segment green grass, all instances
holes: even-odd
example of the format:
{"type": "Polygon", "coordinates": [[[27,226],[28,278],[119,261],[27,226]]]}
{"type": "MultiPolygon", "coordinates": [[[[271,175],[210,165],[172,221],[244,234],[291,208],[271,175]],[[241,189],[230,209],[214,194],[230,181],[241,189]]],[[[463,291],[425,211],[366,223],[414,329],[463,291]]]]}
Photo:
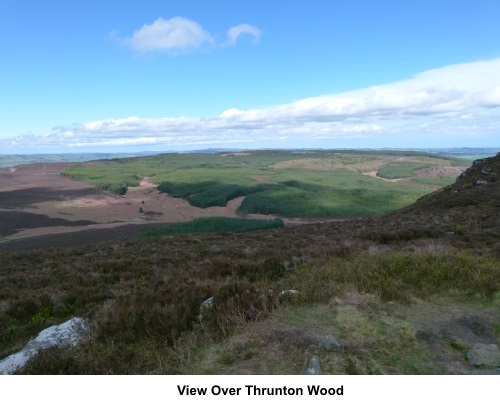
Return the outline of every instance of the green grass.
{"type": "Polygon", "coordinates": [[[282,228],[284,225],[282,219],[266,220],[249,219],[241,218],[211,217],[205,218],[198,218],[188,222],[170,225],[166,227],[153,229],[135,237],[138,239],[145,239],[153,237],[167,236],[179,234],[198,233],[213,233],[217,232],[240,233],[269,229],[273,229],[282,228]]]}
{"type": "Polygon", "coordinates": [[[359,174],[340,170],[328,173],[322,172],[311,172],[296,170],[289,170],[272,175],[269,179],[275,181],[283,187],[252,194],[246,197],[241,206],[240,211],[247,213],[277,214],[292,217],[361,217],[381,215],[410,204],[429,191],[425,188],[385,182],[359,174]]]}
{"type": "MultiPolygon", "coordinates": [[[[304,369],[304,358],[318,354],[325,374],[448,374],[446,365],[432,354],[428,347],[417,338],[417,326],[405,318],[407,313],[432,319],[432,315],[427,313],[429,307],[439,312],[445,298],[447,307],[453,307],[453,303],[470,302],[474,307],[478,302],[490,303],[500,288],[498,261],[490,258],[477,259],[468,253],[429,254],[401,252],[387,254],[361,255],[331,260],[321,265],[299,265],[296,271],[278,280],[279,290],[292,287],[300,292],[267,316],[262,326],[243,321],[233,324],[233,333],[227,333],[224,340],[193,346],[192,340],[183,340],[176,347],[175,355],[182,359],[181,372],[189,374],[217,374],[245,372],[247,363],[262,365],[255,372],[276,374],[300,374],[304,369]],[[333,354],[315,350],[311,343],[332,332],[345,346],[340,353],[333,354]],[[414,303],[416,298],[430,301],[414,303]]],[[[451,342],[451,348],[458,351],[459,358],[464,349],[451,342]]]]}
{"type": "Polygon", "coordinates": [[[121,195],[124,195],[127,191],[128,187],[139,186],[139,179],[134,170],[130,168],[123,167],[121,171],[116,169],[109,172],[106,170],[108,166],[98,166],[76,165],[65,170],[62,174],[75,180],[85,182],[107,191],[121,195]]]}
{"type": "Polygon", "coordinates": [[[388,254],[359,255],[354,257],[334,259],[325,265],[311,268],[301,268],[290,276],[288,283],[301,291],[301,299],[304,303],[325,302],[350,286],[360,292],[375,294],[385,301],[397,301],[403,303],[410,303],[413,297],[426,298],[443,294],[451,294],[466,300],[493,300],[496,292],[500,289],[500,267],[495,259],[475,256],[465,253],[454,254],[450,255],[422,253],[397,252],[388,254]]]}
{"type": "Polygon", "coordinates": [[[416,177],[416,171],[425,168],[426,166],[419,164],[403,163],[405,164],[391,164],[384,167],[378,170],[377,175],[381,177],[389,179],[405,178],[416,177]]]}
{"type": "Polygon", "coordinates": [[[359,295],[355,297],[369,307],[362,310],[349,303],[335,305],[335,309],[333,313],[331,305],[320,304],[310,305],[291,305],[279,311],[277,315],[280,324],[291,325],[298,328],[312,328],[323,336],[332,332],[342,342],[348,342],[342,353],[334,356],[330,353],[318,352],[324,373],[329,374],[391,374],[396,372],[400,374],[439,374],[443,372],[442,367],[434,362],[428,352],[419,343],[415,336],[415,327],[410,323],[392,316],[383,315],[383,306],[375,296],[359,295]]]}

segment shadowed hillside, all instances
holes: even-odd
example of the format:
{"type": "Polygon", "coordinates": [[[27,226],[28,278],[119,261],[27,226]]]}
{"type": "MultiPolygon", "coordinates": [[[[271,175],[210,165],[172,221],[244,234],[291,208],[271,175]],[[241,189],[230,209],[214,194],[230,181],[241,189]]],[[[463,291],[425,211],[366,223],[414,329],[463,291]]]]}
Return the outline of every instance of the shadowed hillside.
{"type": "Polygon", "coordinates": [[[385,237],[392,240],[401,238],[417,236],[419,232],[435,237],[445,238],[458,247],[474,247],[483,252],[493,250],[498,256],[500,249],[500,153],[493,157],[474,161],[473,165],[460,175],[454,184],[420,198],[415,204],[387,216],[381,220],[385,231],[389,231],[385,237]]]}

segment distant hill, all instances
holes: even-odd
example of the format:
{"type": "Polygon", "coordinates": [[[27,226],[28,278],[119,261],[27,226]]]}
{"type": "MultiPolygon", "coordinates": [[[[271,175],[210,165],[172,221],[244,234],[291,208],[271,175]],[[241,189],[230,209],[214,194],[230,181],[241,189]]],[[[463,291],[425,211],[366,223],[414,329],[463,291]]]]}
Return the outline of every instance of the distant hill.
{"type": "MultiPolygon", "coordinates": [[[[170,153],[167,151],[140,151],[142,152],[120,153],[73,153],[51,154],[0,154],[0,167],[8,167],[16,165],[49,162],[81,162],[95,160],[112,159],[155,155],[163,153],[170,153]]],[[[473,159],[482,158],[493,155],[498,151],[498,148],[452,148],[392,149],[385,148],[381,149],[364,149],[369,152],[380,151],[388,152],[392,151],[399,152],[405,150],[415,152],[422,152],[435,155],[466,159],[473,159]]],[[[189,153],[212,154],[238,152],[244,151],[241,149],[218,148],[205,149],[188,151],[181,151],[176,153],[189,153]]],[[[300,153],[309,151],[314,149],[307,149],[293,148],[291,149],[283,149],[281,150],[300,153]]],[[[339,149],[338,152],[357,151],[361,151],[358,149],[339,149]]]]}
{"type": "Polygon", "coordinates": [[[0,167],[9,167],[19,165],[38,163],[61,162],[82,162],[86,161],[110,159],[144,156],[155,154],[159,152],[140,152],[138,153],[78,153],[56,154],[20,154],[6,155],[0,154],[0,167]]]}

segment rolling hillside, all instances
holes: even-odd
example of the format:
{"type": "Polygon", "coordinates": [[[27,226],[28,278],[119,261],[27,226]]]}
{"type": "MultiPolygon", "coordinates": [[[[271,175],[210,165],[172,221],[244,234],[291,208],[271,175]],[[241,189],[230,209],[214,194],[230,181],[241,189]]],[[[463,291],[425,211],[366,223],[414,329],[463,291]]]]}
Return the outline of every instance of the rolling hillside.
{"type": "Polygon", "coordinates": [[[184,373],[189,374],[302,374],[311,356],[318,355],[324,374],[463,374],[496,373],[496,369],[471,366],[465,354],[476,343],[500,344],[500,156],[477,161],[453,184],[421,198],[412,205],[382,217],[314,224],[242,234],[227,233],[174,235],[145,240],[74,248],[0,254],[1,293],[0,298],[0,359],[15,352],[42,329],[75,316],[86,318],[91,325],[91,334],[75,348],[48,350],[39,354],[21,371],[25,373],[128,374],[184,373]],[[343,346],[339,352],[324,351],[318,345],[325,334],[334,334],[343,346]],[[205,313],[199,305],[211,297],[214,305],[205,313]]]}

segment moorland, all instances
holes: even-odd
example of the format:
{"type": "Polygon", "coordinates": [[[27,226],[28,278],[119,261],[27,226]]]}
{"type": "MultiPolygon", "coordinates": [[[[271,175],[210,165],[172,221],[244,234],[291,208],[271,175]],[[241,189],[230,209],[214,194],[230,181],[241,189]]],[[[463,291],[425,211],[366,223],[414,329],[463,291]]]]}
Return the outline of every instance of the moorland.
{"type": "Polygon", "coordinates": [[[0,210],[3,241],[0,245],[0,359],[18,350],[42,329],[75,316],[82,316],[92,324],[90,335],[74,348],[48,349],[32,359],[20,373],[107,374],[141,373],[232,374],[301,374],[311,355],[318,355],[325,374],[470,374],[496,372],[469,365],[465,353],[476,342],[500,344],[500,157],[471,161],[417,152],[311,151],[296,153],[280,151],[251,151],[233,153],[182,155],[171,154],[76,164],[65,163],[19,166],[1,171],[0,210]],[[342,351],[334,353],[320,351],[318,341],[329,332],[342,342],[342,351]],[[211,297],[214,305],[204,312],[199,305],[211,297]]]}

